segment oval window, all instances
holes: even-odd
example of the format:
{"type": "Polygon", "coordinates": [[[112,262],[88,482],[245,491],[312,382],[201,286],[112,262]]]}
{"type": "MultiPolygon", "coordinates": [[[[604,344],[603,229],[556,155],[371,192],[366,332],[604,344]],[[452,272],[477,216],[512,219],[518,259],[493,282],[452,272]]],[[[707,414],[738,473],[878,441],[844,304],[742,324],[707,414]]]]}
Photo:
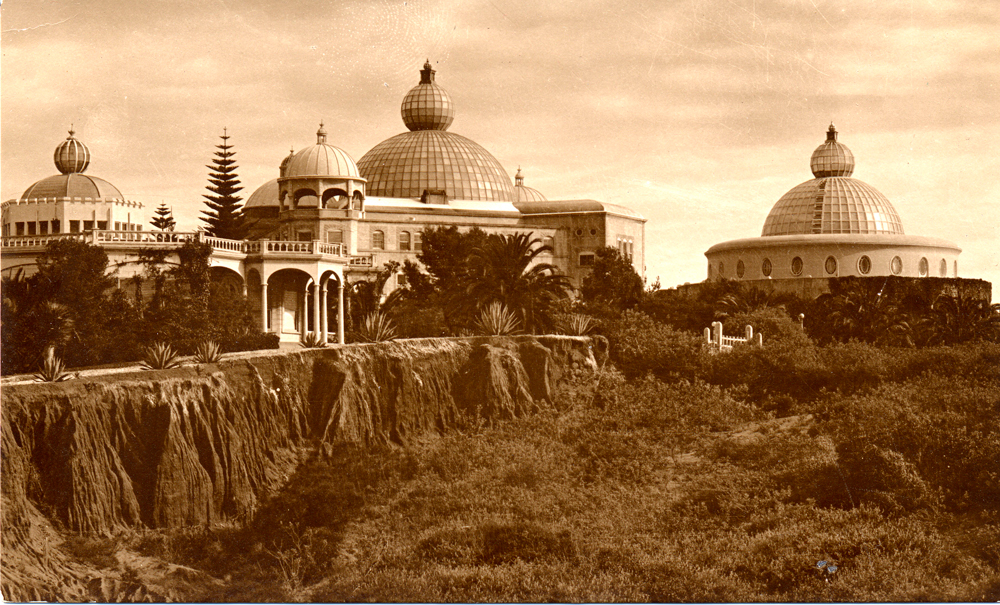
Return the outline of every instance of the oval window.
{"type": "Polygon", "coordinates": [[[898,255],[892,258],[890,266],[891,272],[894,275],[899,275],[902,273],[903,265],[901,258],[898,255]]]}
{"type": "Polygon", "coordinates": [[[792,274],[796,276],[801,275],[803,268],[803,260],[799,257],[793,257],[791,264],[791,270],[792,274]]]}
{"type": "Polygon", "coordinates": [[[941,259],[939,272],[941,277],[947,277],[947,262],[945,259],[941,259]]]}
{"type": "Polygon", "coordinates": [[[720,261],[718,265],[718,272],[721,277],[725,274],[724,269],[724,263],[720,261]]]}
{"type": "Polygon", "coordinates": [[[740,279],[744,276],[745,270],[745,266],[743,261],[739,260],[737,264],[737,275],[740,279]]]}
{"type": "Polygon", "coordinates": [[[920,277],[927,277],[929,272],[929,264],[927,258],[921,258],[918,265],[918,273],[920,277]]]}
{"type": "Polygon", "coordinates": [[[860,274],[865,275],[869,274],[871,270],[872,266],[871,258],[866,255],[864,255],[859,258],[858,263],[858,270],[860,274]]]}
{"type": "Polygon", "coordinates": [[[825,262],[825,269],[828,274],[832,275],[837,272],[838,263],[836,258],[830,255],[825,262]]]}
{"type": "Polygon", "coordinates": [[[762,263],[761,269],[763,276],[770,276],[772,269],[772,264],[769,259],[765,258],[762,263]]]}

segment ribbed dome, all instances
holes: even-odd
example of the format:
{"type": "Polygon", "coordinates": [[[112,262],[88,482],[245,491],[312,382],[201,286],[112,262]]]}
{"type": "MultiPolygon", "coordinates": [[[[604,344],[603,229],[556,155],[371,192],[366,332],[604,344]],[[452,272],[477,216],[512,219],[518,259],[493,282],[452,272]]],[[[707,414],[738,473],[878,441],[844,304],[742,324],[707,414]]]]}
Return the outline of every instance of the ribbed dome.
{"type": "Polygon", "coordinates": [[[410,131],[423,130],[447,130],[454,120],[454,106],[450,96],[446,91],[434,82],[435,72],[428,60],[421,71],[421,80],[419,84],[410,90],[404,98],[401,107],[401,112],[404,123],[410,131]]]}
{"type": "Polygon", "coordinates": [[[290,151],[289,155],[284,158],[279,167],[279,175],[284,178],[288,165],[293,158],[295,153],[293,147],[290,151]]]}
{"type": "Polygon", "coordinates": [[[353,159],[344,151],[326,143],[326,132],[321,122],[320,128],[317,132],[317,144],[299,151],[284,163],[283,177],[287,178],[298,177],[324,177],[361,178],[357,166],[353,159]]]}
{"type": "Polygon", "coordinates": [[[54,153],[54,161],[57,168],[62,174],[81,173],[85,171],[89,164],[91,156],[89,150],[85,145],[74,138],[75,131],[71,129],[69,132],[69,137],[57,147],[54,153]]]}
{"type": "Polygon", "coordinates": [[[515,202],[543,202],[548,200],[545,196],[535,189],[524,185],[524,179],[520,167],[515,176],[515,202]]]}
{"type": "Polygon", "coordinates": [[[279,188],[278,179],[272,179],[259,187],[253,192],[244,205],[244,209],[260,207],[279,207],[279,188]]]}
{"type": "Polygon", "coordinates": [[[91,200],[124,200],[124,196],[114,185],[100,178],[76,173],[71,173],[51,176],[34,183],[21,196],[21,201],[60,198],[75,198],[91,200]]]}
{"type": "Polygon", "coordinates": [[[509,176],[498,161],[483,147],[471,140],[446,130],[453,120],[454,112],[450,97],[433,82],[435,73],[428,61],[421,72],[421,83],[409,92],[403,103],[403,119],[410,131],[398,135],[380,143],[363,156],[358,164],[361,174],[367,181],[367,195],[376,197],[421,198],[426,191],[445,191],[449,199],[514,202],[515,195],[509,176]]]}
{"type": "Polygon", "coordinates": [[[422,130],[403,133],[382,142],[363,156],[358,165],[360,172],[367,181],[367,192],[370,197],[420,198],[426,190],[444,190],[450,199],[481,201],[515,201],[511,179],[497,160],[485,149],[473,141],[457,134],[438,130],[422,130]]]}
{"type": "Polygon", "coordinates": [[[854,156],[848,147],[837,141],[837,131],[832,123],[827,131],[827,140],[814,151],[811,157],[810,164],[813,175],[818,178],[824,177],[843,176],[848,177],[852,175],[855,164],[854,156]]]}

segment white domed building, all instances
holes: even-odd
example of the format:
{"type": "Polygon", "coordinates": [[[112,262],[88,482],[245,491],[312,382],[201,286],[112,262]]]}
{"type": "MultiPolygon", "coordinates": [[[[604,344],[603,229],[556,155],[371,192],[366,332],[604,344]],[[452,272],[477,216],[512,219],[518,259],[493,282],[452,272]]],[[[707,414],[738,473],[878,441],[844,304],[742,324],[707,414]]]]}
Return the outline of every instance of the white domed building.
{"type": "Polygon", "coordinates": [[[889,200],[871,185],[852,177],[855,161],[852,152],[839,141],[835,127],[831,124],[825,141],[812,154],[810,164],[814,178],[795,187],[779,199],[766,219],[760,237],[734,240],[714,245],[707,252],[709,281],[729,279],[761,285],[770,283],[773,288],[805,295],[817,295],[827,290],[827,279],[848,276],[957,277],[960,249],[953,243],[942,239],[905,234],[899,215],[889,200]]]}

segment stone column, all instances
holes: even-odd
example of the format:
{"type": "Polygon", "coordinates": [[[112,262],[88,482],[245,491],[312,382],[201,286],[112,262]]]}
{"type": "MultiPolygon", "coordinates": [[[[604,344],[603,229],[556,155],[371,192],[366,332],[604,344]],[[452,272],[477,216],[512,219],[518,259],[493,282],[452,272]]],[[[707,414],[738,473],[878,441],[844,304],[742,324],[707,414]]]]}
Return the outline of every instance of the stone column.
{"type": "Polygon", "coordinates": [[[262,329],[265,334],[268,330],[268,315],[269,311],[268,298],[268,286],[265,280],[261,285],[261,311],[262,329]]]}
{"type": "Polygon", "coordinates": [[[311,289],[313,296],[313,307],[312,311],[313,317],[313,331],[317,333],[317,337],[320,337],[321,321],[320,314],[321,310],[320,305],[320,290],[318,282],[314,282],[311,289]]]}
{"type": "Polygon", "coordinates": [[[328,339],[328,306],[327,285],[328,281],[321,285],[320,292],[321,330],[320,328],[322,342],[326,343],[328,339]]]}
{"type": "Polygon", "coordinates": [[[342,275],[338,283],[338,310],[337,314],[338,328],[338,340],[339,344],[345,344],[346,341],[345,336],[344,320],[345,306],[345,288],[342,275]]]}

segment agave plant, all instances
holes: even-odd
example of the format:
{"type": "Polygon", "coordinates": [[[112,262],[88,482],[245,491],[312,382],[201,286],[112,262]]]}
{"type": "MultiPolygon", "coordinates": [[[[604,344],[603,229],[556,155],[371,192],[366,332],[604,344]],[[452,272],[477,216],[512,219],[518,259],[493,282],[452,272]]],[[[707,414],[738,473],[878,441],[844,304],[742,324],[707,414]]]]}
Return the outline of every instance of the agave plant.
{"type": "Polygon", "coordinates": [[[326,346],[326,341],[316,332],[310,332],[305,334],[300,342],[300,345],[305,348],[322,348],[326,346]]]}
{"type": "Polygon", "coordinates": [[[499,302],[494,301],[487,306],[481,313],[475,324],[476,330],[481,334],[497,336],[503,336],[521,333],[521,323],[516,314],[505,305],[499,302]]]}
{"type": "Polygon", "coordinates": [[[596,319],[588,315],[580,313],[574,313],[564,317],[560,323],[561,330],[564,334],[572,336],[588,336],[598,327],[599,323],[596,319]]]}
{"type": "Polygon", "coordinates": [[[70,379],[71,375],[65,371],[64,361],[56,356],[53,347],[47,347],[43,363],[35,377],[39,382],[60,382],[70,379]]]}
{"type": "Polygon", "coordinates": [[[175,368],[180,366],[179,356],[168,343],[157,342],[152,345],[145,348],[145,354],[142,366],[143,369],[151,370],[155,370],[175,368]]]}
{"type": "Polygon", "coordinates": [[[204,364],[218,362],[222,356],[221,346],[216,341],[208,340],[200,343],[196,348],[194,355],[195,360],[199,363],[204,364]]]}
{"type": "Polygon", "coordinates": [[[394,339],[396,338],[396,329],[390,318],[379,312],[375,312],[366,316],[362,324],[357,332],[357,339],[361,342],[382,342],[394,339]]]}

